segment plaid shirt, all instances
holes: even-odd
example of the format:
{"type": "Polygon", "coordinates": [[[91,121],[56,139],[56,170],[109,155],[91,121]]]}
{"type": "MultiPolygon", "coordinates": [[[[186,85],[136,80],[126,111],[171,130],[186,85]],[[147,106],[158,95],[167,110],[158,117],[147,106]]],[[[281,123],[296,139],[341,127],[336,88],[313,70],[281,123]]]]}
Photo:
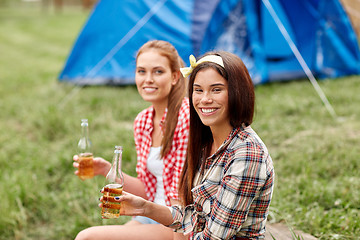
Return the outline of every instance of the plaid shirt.
{"type": "Polygon", "coordinates": [[[171,227],[176,228],[178,232],[191,233],[191,239],[236,239],[236,237],[245,237],[249,239],[263,239],[265,232],[265,225],[273,190],[274,179],[275,175],[272,160],[265,145],[250,126],[245,128],[241,127],[233,130],[225,141],[215,154],[206,159],[205,165],[204,174],[195,181],[195,186],[192,190],[194,200],[194,204],[187,206],[183,209],[178,206],[174,206],[170,208],[173,215],[174,221],[171,227]]]}
{"type": "MultiPolygon", "coordinates": [[[[165,201],[167,205],[170,205],[170,199],[178,199],[178,185],[180,176],[186,156],[189,128],[189,103],[188,98],[184,98],[178,114],[178,121],[175,130],[170,150],[163,159],[164,166],[163,171],[163,179],[165,195],[165,201]]],[[[152,141],[151,137],[153,129],[153,118],[154,110],[153,106],[151,106],[139,113],[134,122],[134,136],[137,155],[137,164],[136,169],[139,179],[143,182],[147,196],[150,201],[153,201],[156,193],[156,177],[152,174],[151,174],[147,168],[147,161],[152,141]]],[[[166,110],[161,122],[164,122],[167,112],[166,110]]]]}

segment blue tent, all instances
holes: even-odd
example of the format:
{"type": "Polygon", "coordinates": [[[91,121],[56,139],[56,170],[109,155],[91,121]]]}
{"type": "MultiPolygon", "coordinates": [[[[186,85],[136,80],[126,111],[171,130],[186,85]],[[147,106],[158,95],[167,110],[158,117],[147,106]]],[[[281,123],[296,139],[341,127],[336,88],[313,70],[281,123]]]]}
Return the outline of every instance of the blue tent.
{"type": "Polygon", "coordinates": [[[348,18],[339,0],[191,0],[99,0],[77,39],[62,71],[59,77],[59,81],[70,82],[81,85],[90,85],[111,84],[122,85],[134,83],[135,58],[137,49],[148,40],[159,39],[171,42],[177,49],[184,61],[188,64],[188,56],[192,54],[198,56],[210,50],[224,50],[232,52],[241,57],[248,68],[255,84],[306,77],[309,73],[319,78],[327,77],[331,78],[347,75],[360,74],[360,54],[358,41],[348,18]]]}

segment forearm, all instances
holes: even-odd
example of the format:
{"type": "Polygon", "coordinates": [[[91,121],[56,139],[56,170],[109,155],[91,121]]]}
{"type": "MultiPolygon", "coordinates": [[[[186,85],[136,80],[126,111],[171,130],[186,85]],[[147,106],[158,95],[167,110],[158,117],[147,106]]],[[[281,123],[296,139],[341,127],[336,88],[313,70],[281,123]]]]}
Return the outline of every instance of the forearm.
{"type": "Polygon", "coordinates": [[[124,179],[124,183],[123,190],[135,195],[139,196],[145,199],[147,199],[147,195],[146,194],[144,185],[138,178],[134,177],[131,176],[125,173],[123,173],[124,179]]]}
{"type": "Polygon", "coordinates": [[[144,216],[152,219],[163,225],[167,226],[173,223],[172,213],[171,212],[169,208],[169,207],[161,205],[148,201],[147,200],[144,211],[144,216]]]}
{"type": "Polygon", "coordinates": [[[170,208],[166,206],[160,205],[144,199],[144,198],[137,196],[127,192],[123,191],[121,195],[114,197],[114,200],[123,203],[120,211],[121,215],[130,216],[142,216],[150,218],[166,226],[173,224],[173,216],[170,208]]]}

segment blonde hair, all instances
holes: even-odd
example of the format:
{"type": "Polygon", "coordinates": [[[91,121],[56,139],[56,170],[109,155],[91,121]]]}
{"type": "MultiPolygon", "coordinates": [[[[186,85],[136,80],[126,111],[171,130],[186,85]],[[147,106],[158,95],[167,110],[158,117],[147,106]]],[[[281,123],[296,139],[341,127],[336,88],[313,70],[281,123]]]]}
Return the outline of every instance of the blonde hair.
{"type": "MultiPolygon", "coordinates": [[[[167,114],[166,116],[164,129],[165,129],[161,144],[162,148],[161,154],[161,158],[163,158],[169,150],[170,150],[177,122],[179,110],[182,104],[183,99],[186,93],[186,86],[184,77],[179,73],[179,79],[175,85],[173,85],[168,96],[167,114]]],[[[166,41],[158,40],[154,40],[146,43],[139,49],[137,54],[136,59],[144,52],[151,50],[158,50],[159,54],[167,58],[170,66],[171,72],[180,72],[180,67],[184,67],[184,63],[177,51],[173,45],[166,41]]]]}

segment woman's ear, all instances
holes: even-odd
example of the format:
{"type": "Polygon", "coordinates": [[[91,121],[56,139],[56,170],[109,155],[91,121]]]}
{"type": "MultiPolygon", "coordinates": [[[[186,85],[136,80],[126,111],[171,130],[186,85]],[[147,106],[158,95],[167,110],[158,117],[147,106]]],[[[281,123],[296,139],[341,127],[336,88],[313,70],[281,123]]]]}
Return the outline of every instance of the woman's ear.
{"type": "Polygon", "coordinates": [[[177,71],[172,73],[172,79],[173,77],[172,81],[172,85],[174,85],[178,82],[180,78],[180,73],[181,75],[180,71],[177,71]]]}

